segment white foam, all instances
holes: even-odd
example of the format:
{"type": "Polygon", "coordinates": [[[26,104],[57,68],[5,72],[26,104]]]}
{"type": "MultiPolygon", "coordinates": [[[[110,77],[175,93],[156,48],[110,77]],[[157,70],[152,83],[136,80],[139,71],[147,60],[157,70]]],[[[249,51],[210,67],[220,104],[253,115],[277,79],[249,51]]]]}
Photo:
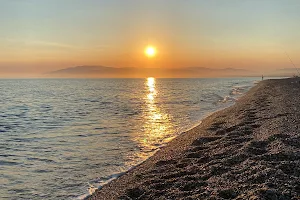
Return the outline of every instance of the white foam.
{"type": "Polygon", "coordinates": [[[129,171],[135,167],[137,167],[135,166],[133,167],[132,167],[128,170],[127,171],[115,174],[112,175],[108,177],[109,178],[105,181],[101,181],[100,185],[99,187],[95,187],[95,186],[89,183],[87,184],[89,185],[88,192],[90,194],[85,194],[77,197],[77,198],[74,199],[78,200],[85,200],[98,190],[102,188],[102,187],[108,183],[124,174],[128,171],[129,171]]]}
{"type": "Polygon", "coordinates": [[[234,102],[237,100],[235,98],[228,96],[226,96],[226,98],[225,96],[223,100],[220,101],[223,103],[230,102],[234,102]]]}

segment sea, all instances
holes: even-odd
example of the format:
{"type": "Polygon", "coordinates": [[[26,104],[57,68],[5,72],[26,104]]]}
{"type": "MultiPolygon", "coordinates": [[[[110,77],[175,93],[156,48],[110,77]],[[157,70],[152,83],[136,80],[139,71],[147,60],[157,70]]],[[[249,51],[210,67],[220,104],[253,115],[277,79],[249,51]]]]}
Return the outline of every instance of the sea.
{"type": "Polygon", "coordinates": [[[262,78],[165,79],[159,79],[150,77],[143,79],[0,79],[0,199],[82,199],[105,184],[153,155],[157,150],[182,132],[200,124],[202,119],[214,112],[234,104],[242,95],[262,78]]]}

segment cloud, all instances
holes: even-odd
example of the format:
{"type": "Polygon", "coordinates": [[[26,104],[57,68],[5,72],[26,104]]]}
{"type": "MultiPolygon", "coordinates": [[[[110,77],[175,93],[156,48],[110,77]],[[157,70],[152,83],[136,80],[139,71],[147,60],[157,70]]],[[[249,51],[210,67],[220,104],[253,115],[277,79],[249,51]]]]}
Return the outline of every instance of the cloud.
{"type": "Polygon", "coordinates": [[[54,42],[42,41],[31,41],[27,44],[30,44],[44,46],[52,47],[63,48],[78,48],[78,47],[68,44],[58,43],[54,42]]]}
{"type": "Polygon", "coordinates": [[[29,46],[36,46],[47,47],[64,48],[79,48],[73,45],[61,43],[54,42],[48,41],[35,40],[17,39],[9,39],[11,38],[5,40],[16,45],[29,46]]]}
{"type": "Polygon", "coordinates": [[[93,50],[94,51],[102,51],[111,47],[108,45],[103,45],[83,46],[70,44],[62,43],[51,41],[36,40],[24,39],[16,39],[8,38],[3,40],[6,41],[13,45],[14,46],[21,47],[40,48],[64,49],[68,50],[85,51],[93,50]]]}

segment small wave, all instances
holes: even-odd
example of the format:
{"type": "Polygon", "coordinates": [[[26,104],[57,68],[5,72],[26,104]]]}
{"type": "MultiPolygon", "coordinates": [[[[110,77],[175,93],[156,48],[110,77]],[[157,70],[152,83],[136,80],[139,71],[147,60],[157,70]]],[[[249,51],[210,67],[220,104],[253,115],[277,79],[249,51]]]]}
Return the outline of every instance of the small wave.
{"type": "Polygon", "coordinates": [[[230,93],[230,95],[238,95],[242,94],[241,90],[239,89],[241,88],[236,87],[232,89],[230,93]]]}
{"type": "Polygon", "coordinates": [[[223,103],[230,102],[234,102],[237,100],[235,98],[228,96],[226,96],[226,98],[225,96],[223,100],[221,100],[219,101],[223,103]]]}
{"type": "Polygon", "coordinates": [[[38,161],[50,163],[56,163],[54,160],[42,158],[30,157],[28,158],[27,159],[27,160],[34,161],[38,161]]]}
{"type": "Polygon", "coordinates": [[[38,170],[33,170],[34,173],[48,173],[54,171],[52,170],[48,170],[40,169],[36,169],[38,170]]]}
{"type": "Polygon", "coordinates": [[[234,86],[230,92],[230,95],[240,95],[244,93],[250,86],[248,85],[240,85],[238,86],[234,86]]]}
{"type": "MultiPolygon", "coordinates": [[[[100,182],[100,186],[98,187],[96,187],[90,183],[88,183],[89,187],[88,190],[89,194],[87,194],[81,195],[76,198],[78,200],[86,200],[94,193],[98,190],[102,188],[105,185],[115,179],[126,173],[127,171],[125,172],[117,173],[110,176],[104,179],[96,180],[93,182],[98,182],[98,181],[100,182]]],[[[131,168],[128,171],[135,167],[135,166],[131,168]]]]}
{"type": "Polygon", "coordinates": [[[2,162],[0,159],[0,166],[3,165],[11,166],[15,165],[19,165],[21,163],[10,161],[6,161],[2,160],[2,162]]]}
{"type": "Polygon", "coordinates": [[[114,102],[108,101],[104,101],[100,102],[101,105],[112,104],[114,102]]]}

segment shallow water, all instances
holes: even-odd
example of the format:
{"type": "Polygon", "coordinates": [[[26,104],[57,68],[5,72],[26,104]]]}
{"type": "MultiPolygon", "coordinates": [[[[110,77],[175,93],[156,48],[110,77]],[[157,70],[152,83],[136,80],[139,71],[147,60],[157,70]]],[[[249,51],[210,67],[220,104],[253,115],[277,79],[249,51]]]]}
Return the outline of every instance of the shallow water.
{"type": "Polygon", "coordinates": [[[72,199],[81,197],[87,194],[90,186],[98,187],[116,174],[125,171],[149,157],[161,146],[180,133],[199,123],[202,118],[212,112],[230,105],[241,95],[254,85],[257,78],[211,79],[159,79],[150,78],[146,79],[23,79],[0,80],[0,182],[0,199],[72,199]]]}

